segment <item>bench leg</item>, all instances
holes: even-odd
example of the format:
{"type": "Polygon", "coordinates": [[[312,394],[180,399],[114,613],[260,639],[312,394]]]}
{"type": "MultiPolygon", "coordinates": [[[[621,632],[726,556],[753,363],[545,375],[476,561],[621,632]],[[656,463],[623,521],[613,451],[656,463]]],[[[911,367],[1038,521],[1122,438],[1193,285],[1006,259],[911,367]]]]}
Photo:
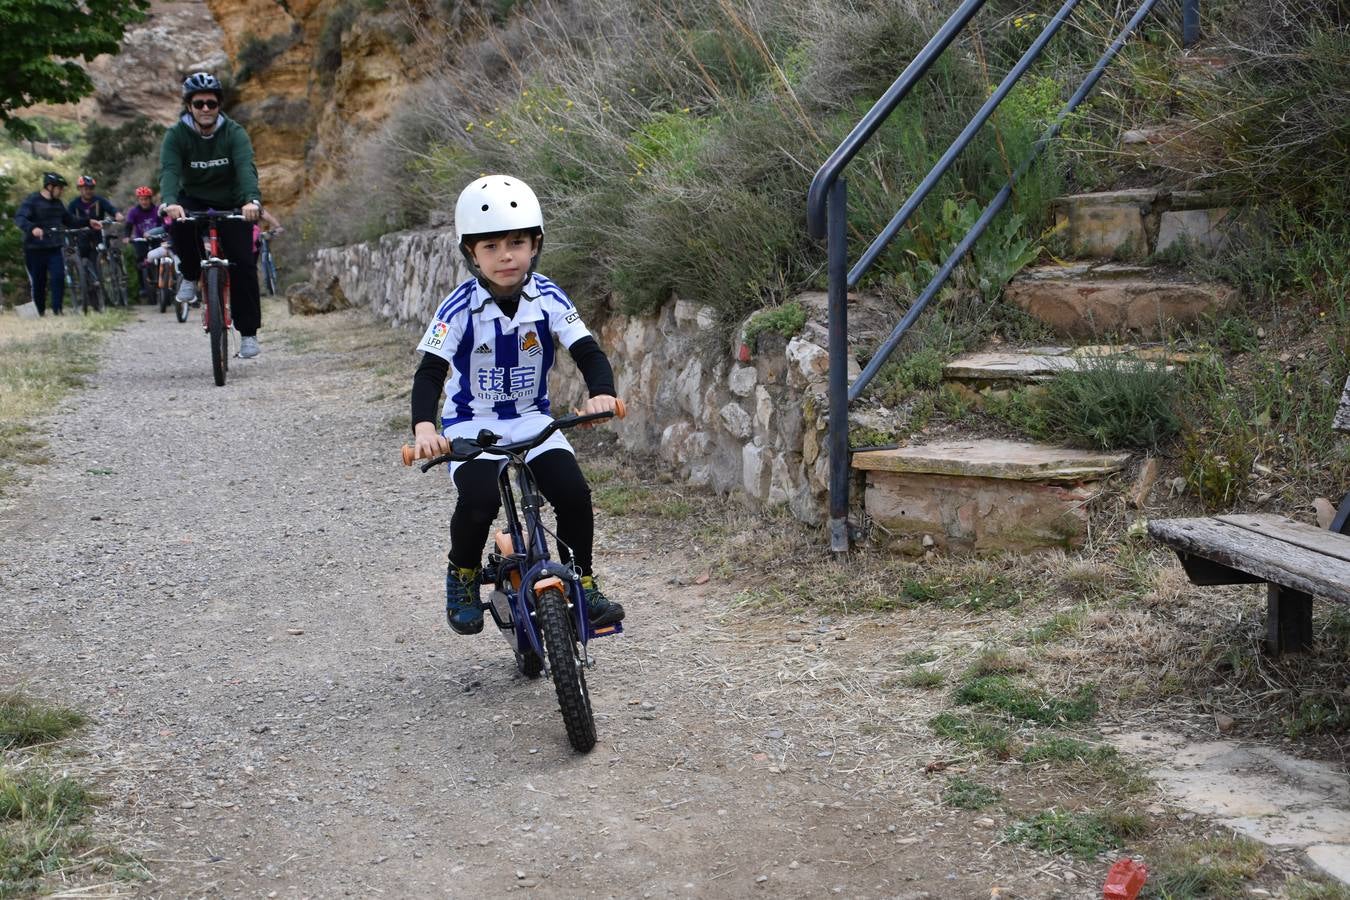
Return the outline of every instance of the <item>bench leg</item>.
{"type": "Polygon", "coordinates": [[[1266,649],[1271,656],[1278,656],[1285,652],[1307,651],[1312,645],[1312,596],[1307,593],[1287,588],[1271,583],[1268,588],[1267,631],[1266,649]]]}

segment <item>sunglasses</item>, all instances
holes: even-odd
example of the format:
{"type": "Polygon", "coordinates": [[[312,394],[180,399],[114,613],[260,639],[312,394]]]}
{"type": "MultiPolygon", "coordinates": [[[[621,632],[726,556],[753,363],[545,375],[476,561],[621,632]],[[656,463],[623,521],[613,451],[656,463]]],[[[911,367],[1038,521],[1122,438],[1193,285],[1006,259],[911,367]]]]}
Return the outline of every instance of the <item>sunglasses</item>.
{"type": "Polygon", "coordinates": [[[210,110],[218,109],[219,102],[213,99],[208,99],[204,100],[194,100],[191,104],[194,109],[203,110],[201,109],[210,110]]]}

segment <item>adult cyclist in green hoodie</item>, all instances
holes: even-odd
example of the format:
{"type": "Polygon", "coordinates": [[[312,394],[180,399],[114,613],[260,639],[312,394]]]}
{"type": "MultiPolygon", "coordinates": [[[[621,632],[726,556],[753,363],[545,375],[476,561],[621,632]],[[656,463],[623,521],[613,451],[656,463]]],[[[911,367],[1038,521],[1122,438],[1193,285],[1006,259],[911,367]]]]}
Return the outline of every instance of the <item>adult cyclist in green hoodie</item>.
{"type": "Polygon", "coordinates": [[[252,250],[252,223],[258,221],[262,207],[252,143],[243,127],[220,111],[223,91],[220,81],[208,72],[190,74],[181,87],[185,113],[164,135],[160,156],[161,212],[171,220],[170,229],[174,246],[178,248],[183,281],[177,298],[185,303],[195,299],[195,285],[200,275],[202,240],[196,222],[180,220],[195,211],[240,209],[245,220],[222,220],[218,226],[222,252],[230,262],[230,302],[233,321],[242,338],[239,357],[254,358],[261,352],[256,335],[261,323],[258,277],[252,250]]]}

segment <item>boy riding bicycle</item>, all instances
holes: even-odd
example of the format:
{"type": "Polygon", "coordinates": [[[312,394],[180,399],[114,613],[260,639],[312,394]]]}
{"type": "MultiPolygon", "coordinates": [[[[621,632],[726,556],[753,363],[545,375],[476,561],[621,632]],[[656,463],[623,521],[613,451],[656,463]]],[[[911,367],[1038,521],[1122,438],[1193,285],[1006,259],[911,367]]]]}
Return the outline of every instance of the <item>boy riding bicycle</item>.
{"type": "MultiPolygon", "coordinates": [[[[553,362],[555,337],[567,348],[586,381],[589,395],[581,413],[616,412],[618,406],[611,363],[557,284],[534,272],[543,243],[543,218],[537,198],[525,183],[503,175],[479,178],[463,190],[456,204],[455,222],[461,250],[474,277],[459,285],[441,304],[417,348],[424,356],[414,376],[411,408],[417,455],[429,457],[447,452],[454,437],[475,437],[484,427],[512,442],[533,435],[550,422],[547,376],[553,362]],[[450,385],[437,428],[435,407],[449,376],[450,385]]],[[[480,633],[484,617],[479,595],[482,553],[499,508],[496,457],[481,458],[450,465],[458,496],[450,524],[451,538],[446,580],[447,620],[458,634],[480,633]]],[[[616,623],[625,616],[622,606],[603,597],[592,574],[593,515],[590,490],[568,441],[558,432],[526,456],[540,489],[556,513],[561,557],[579,570],[592,626],[616,623]]]]}

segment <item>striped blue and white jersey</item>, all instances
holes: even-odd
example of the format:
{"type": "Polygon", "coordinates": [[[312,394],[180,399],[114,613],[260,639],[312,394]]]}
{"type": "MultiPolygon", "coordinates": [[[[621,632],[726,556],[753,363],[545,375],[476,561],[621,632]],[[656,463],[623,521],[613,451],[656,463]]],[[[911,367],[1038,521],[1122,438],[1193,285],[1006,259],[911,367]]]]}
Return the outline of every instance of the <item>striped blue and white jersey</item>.
{"type": "Polygon", "coordinates": [[[590,334],[573,303],[553,281],[535,273],[525,287],[515,317],[508,320],[487,291],[475,278],[463,282],[443,302],[416,349],[447,359],[451,367],[445,386],[446,400],[442,413],[442,427],[473,419],[509,420],[531,412],[549,413],[547,377],[555,356],[555,337],[565,349],[590,334]]]}

